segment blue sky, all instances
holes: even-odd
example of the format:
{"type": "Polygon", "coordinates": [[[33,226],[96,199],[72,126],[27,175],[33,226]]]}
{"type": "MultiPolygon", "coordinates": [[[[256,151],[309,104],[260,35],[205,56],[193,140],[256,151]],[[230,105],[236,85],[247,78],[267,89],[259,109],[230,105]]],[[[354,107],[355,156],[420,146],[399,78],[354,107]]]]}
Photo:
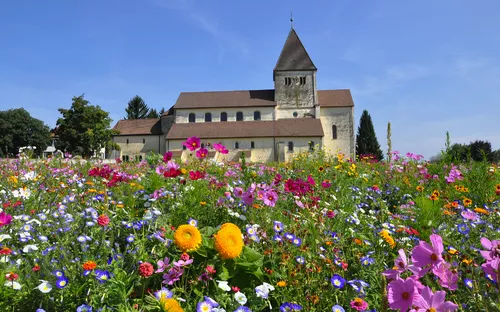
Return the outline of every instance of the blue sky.
{"type": "Polygon", "coordinates": [[[249,1],[135,0],[27,0],[23,1],[3,1],[0,5],[0,110],[23,107],[53,128],[59,115],[57,108],[70,108],[72,96],[84,93],[87,100],[109,112],[115,122],[124,116],[124,109],[129,99],[137,94],[144,98],[147,104],[158,109],[172,106],[181,91],[260,89],[273,88],[272,71],[290,28],[289,17],[293,11],[296,30],[317,68],[319,89],[351,89],[355,104],[356,126],[363,109],[367,109],[372,117],[380,144],[386,149],[386,128],[388,120],[392,123],[393,147],[403,152],[412,151],[430,157],[443,149],[446,131],[450,131],[452,142],[467,143],[476,139],[489,140],[496,150],[500,145],[500,0],[486,0],[478,2],[461,0],[419,1],[360,1],[344,0],[314,1],[292,0],[280,1],[258,0],[249,1]]]}

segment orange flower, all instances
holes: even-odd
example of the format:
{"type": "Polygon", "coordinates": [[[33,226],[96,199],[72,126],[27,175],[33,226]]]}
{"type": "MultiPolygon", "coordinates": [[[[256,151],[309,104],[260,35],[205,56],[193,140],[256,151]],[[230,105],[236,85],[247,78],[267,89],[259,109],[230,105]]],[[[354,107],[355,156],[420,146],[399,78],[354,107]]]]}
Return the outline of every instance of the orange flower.
{"type": "Polygon", "coordinates": [[[424,189],[424,187],[420,185],[416,187],[416,190],[420,192],[422,192],[424,189]]]}
{"type": "Polygon", "coordinates": [[[82,266],[84,270],[89,271],[94,269],[98,266],[97,265],[94,261],[88,261],[86,262],[85,262],[82,266]]]}
{"type": "Polygon", "coordinates": [[[432,194],[433,195],[437,197],[441,196],[440,195],[440,192],[436,190],[434,190],[432,194]]]}
{"type": "Polygon", "coordinates": [[[357,245],[362,245],[363,242],[359,239],[358,238],[354,238],[354,243],[359,244],[357,245]]]}
{"type": "Polygon", "coordinates": [[[465,198],[463,202],[464,202],[464,206],[467,207],[471,205],[472,204],[472,200],[468,198],[465,198]]]}
{"type": "Polygon", "coordinates": [[[453,208],[457,208],[458,206],[458,202],[454,202],[456,201],[452,202],[451,204],[453,208]]]}
{"type": "Polygon", "coordinates": [[[454,212],[450,210],[445,209],[443,212],[444,215],[455,215],[455,212],[454,212]]]}
{"type": "Polygon", "coordinates": [[[488,215],[489,213],[486,209],[480,208],[475,208],[474,211],[480,213],[488,215]]]}
{"type": "Polygon", "coordinates": [[[287,285],[286,281],[280,281],[277,283],[277,286],[282,287],[288,286],[287,285]]]}
{"type": "Polygon", "coordinates": [[[432,195],[428,198],[433,201],[437,200],[439,198],[437,196],[433,194],[434,195],[432,195]]]}

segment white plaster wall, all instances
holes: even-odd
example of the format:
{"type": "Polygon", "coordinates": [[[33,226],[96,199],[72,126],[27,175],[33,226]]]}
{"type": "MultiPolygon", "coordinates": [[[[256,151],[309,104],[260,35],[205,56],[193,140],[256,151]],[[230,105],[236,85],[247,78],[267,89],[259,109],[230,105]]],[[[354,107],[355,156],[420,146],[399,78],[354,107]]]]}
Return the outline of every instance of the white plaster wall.
{"type": "Polygon", "coordinates": [[[354,137],[354,114],[353,107],[321,107],[320,112],[320,117],[324,133],[323,144],[325,151],[333,155],[337,154],[339,150],[347,156],[353,157],[355,152],[354,137]],[[337,138],[336,140],[332,138],[332,125],[337,125],[337,138]]]}
{"type": "Polygon", "coordinates": [[[212,113],[212,122],[220,122],[220,112],[226,112],[228,116],[228,121],[236,121],[236,113],[241,111],[243,114],[243,121],[253,121],[255,111],[260,111],[261,115],[261,120],[274,120],[275,112],[274,107],[248,107],[244,108],[218,108],[196,109],[176,109],[176,123],[189,123],[189,113],[195,113],[196,117],[196,122],[205,122],[205,113],[212,113]]]}
{"type": "Polygon", "coordinates": [[[159,153],[163,153],[165,150],[165,141],[162,135],[137,135],[133,136],[115,136],[112,140],[120,146],[120,158],[125,155],[128,155],[131,160],[137,155],[142,155],[144,159],[146,154],[152,152],[159,153]],[[127,145],[127,138],[130,141],[127,145]],[[143,139],[145,139],[145,143],[143,143],[143,139]]]}
{"type": "Polygon", "coordinates": [[[303,118],[313,118],[316,116],[315,113],[315,108],[291,108],[279,107],[281,108],[276,107],[276,118],[278,119],[282,119],[303,118]],[[294,117],[294,112],[296,112],[298,117],[294,117]]]}

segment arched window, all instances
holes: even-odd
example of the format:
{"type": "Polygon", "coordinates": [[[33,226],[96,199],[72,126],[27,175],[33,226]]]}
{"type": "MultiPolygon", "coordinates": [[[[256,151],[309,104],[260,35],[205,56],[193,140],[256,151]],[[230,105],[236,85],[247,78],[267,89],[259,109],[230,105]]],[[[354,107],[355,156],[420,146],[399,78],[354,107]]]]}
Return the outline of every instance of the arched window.
{"type": "Polygon", "coordinates": [[[314,142],[313,141],[309,141],[309,151],[312,152],[314,151],[314,142]]]}
{"type": "Polygon", "coordinates": [[[239,149],[239,142],[235,142],[234,144],[234,148],[237,149],[239,149]]]}
{"type": "Polygon", "coordinates": [[[205,122],[211,122],[212,120],[212,114],[210,113],[205,113],[205,122]]]}
{"type": "Polygon", "coordinates": [[[225,112],[221,112],[220,117],[220,121],[227,121],[227,113],[225,112]]]}
{"type": "Polygon", "coordinates": [[[190,113],[189,116],[189,122],[191,123],[195,123],[196,121],[196,117],[194,113],[190,113]]]}
{"type": "Polygon", "coordinates": [[[332,139],[337,139],[337,127],[336,125],[332,125],[332,139]]]}
{"type": "Polygon", "coordinates": [[[251,148],[254,149],[255,147],[255,143],[253,140],[251,143],[251,148]]]}
{"type": "Polygon", "coordinates": [[[236,121],[243,121],[243,112],[237,112],[236,115],[236,121]]]}
{"type": "Polygon", "coordinates": [[[294,143],[291,141],[289,142],[288,143],[288,150],[289,152],[293,152],[294,147],[294,143]]]}
{"type": "Polygon", "coordinates": [[[146,141],[143,137],[143,144],[147,143],[144,141],[146,141]]]}
{"type": "Polygon", "coordinates": [[[260,111],[255,111],[254,114],[254,120],[261,120],[261,116],[260,111]]]}
{"type": "Polygon", "coordinates": [[[126,139],[126,143],[129,144],[129,139],[126,139]]]}

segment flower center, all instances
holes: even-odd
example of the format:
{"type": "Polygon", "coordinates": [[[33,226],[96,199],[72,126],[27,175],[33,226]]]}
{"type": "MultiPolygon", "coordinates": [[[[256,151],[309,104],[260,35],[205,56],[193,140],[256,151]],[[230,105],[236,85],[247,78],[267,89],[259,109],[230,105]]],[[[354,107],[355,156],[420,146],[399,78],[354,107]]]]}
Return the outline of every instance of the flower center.
{"type": "Polygon", "coordinates": [[[431,308],[426,311],[428,312],[436,312],[438,311],[434,308],[431,308]]]}
{"type": "Polygon", "coordinates": [[[404,264],[401,260],[398,264],[398,265],[400,268],[404,268],[404,264]]]}
{"type": "Polygon", "coordinates": [[[432,261],[436,261],[438,258],[438,257],[434,252],[430,257],[432,261]]]}
{"type": "Polygon", "coordinates": [[[184,236],[185,239],[190,239],[191,238],[191,234],[189,232],[185,232],[183,236],[184,236]]]}
{"type": "Polygon", "coordinates": [[[402,294],[402,298],[406,300],[410,297],[409,293],[407,292],[403,292],[402,294]]]}

